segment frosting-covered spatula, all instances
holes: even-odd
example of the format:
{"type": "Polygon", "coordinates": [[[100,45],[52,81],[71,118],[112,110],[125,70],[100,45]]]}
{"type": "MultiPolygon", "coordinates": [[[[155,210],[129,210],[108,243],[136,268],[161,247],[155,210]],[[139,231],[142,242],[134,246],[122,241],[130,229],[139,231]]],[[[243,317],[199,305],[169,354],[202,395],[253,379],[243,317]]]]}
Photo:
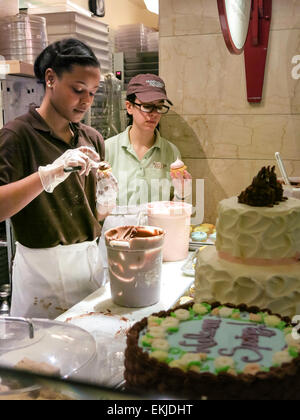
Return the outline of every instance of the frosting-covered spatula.
{"type": "Polygon", "coordinates": [[[291,186],[291,184],[287,175],[287,173],[284,164],[282,160],[279,152],[276,152],[275,155],[275,157],[277,161],[281,174],[285,184],[289,186],[291,186]]]}

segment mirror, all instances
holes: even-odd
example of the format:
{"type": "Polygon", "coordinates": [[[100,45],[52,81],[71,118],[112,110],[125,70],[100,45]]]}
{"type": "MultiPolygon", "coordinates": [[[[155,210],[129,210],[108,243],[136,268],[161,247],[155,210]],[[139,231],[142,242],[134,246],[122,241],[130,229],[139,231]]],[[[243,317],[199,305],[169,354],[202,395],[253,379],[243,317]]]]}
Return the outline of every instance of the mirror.
{"type": "Polygon", "coordinates": [[[229,50],[233,54],[240,54],[243,52],[245,43],[247,38],[251,14],[251,10],[252,0],[218,0],[218,6],[220,21],[223,34],[226,44],[229,50]]]}
{"type": "Polygon", "coordinates": [[[96,16],[100,17],[104,17],[105,15],[105,0],[89,0],[89,10],[96,16]]]}

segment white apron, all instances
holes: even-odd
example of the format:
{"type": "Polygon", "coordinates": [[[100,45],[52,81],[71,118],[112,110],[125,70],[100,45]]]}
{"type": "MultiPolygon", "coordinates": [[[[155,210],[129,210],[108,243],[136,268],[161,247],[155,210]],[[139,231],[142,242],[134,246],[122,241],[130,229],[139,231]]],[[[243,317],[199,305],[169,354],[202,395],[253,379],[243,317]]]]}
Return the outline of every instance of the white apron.
{"type": "Polygon", "coordinates": [[[138,206],[118,206],[114,209],[110,215],[106,217],[102,228],[102,232],[99,243],[99,246],[103,262],[104,269],[108,268],[107,255],[107,251],[105,241],[105,233],[109,230],[116,227],[121,226],[130,226],[143,225],[147,224],[147,220],[144,212],[147,204],[143,204],[138,206]]]}
{"type": "Polygon", "coordinates": [[[61,314],[99,288],[103,282],[103,265],[96,239],[95,241],[64,246],[60,245],[52,248],[36,249],[27,248],[19,243],[16,244],[16,253],[13,266],[11,315],[21,317],[54,319],[61,314]]]}

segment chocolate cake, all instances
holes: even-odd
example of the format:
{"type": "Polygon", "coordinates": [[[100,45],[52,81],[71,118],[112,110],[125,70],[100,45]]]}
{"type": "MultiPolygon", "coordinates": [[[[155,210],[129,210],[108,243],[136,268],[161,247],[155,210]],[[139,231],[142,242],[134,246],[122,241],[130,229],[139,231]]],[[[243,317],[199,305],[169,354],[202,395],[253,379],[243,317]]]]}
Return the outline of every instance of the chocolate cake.
{"type": "Polygon", "coordinates": [[[216,302],[210,305],[206,303],[186,304],[175,310],[160,312],[135,324],[129,331],[125,356],[125,373],[126,385],[129,390],[141,390],[178,398],[224,400],[255,400],[259,399],[282,400],[300,399],[300,340],[289,318],[273,314],[267,309],[262,310],[257,307],[237,306],[216,302]]]}

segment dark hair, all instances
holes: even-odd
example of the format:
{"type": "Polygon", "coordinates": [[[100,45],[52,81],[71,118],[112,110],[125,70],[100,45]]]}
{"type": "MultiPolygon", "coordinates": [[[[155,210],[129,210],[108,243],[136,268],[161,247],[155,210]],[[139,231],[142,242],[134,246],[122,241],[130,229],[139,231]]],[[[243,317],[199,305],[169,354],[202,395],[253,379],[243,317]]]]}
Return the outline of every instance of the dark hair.
{"type": "MultiPolygon", "coordinates": [[[[126,99],[128,99],[126,100],[132,103],[134,103],[136,99],[136,95],[134,94],[129,94],[131,95],[127,95],[126,99]]],[[[131,115],[127,112],[127,126],[131,126],[133,123],[133,116],[131,115]]]]}
{"type": "Polygon", "coordinates": [[[77,39],[70,38],[64,39],[51,44],[42,51],[35,61],[34,68],[35,75],[39,82],[45,85],[45,73],[48,68],[52,68],[59,77],[66,71],[69,72],[72,70],[72,66],[75,64],[83,66],[87,65],[101,68],[100,63],[90,47],[77,39]]]}
{"type": "Polygon", "coordinates": [[[131,95],[127,95],[127,101],[131,102],[135,102],[136,98],[136,94],[129,94],[131,95]]]}

